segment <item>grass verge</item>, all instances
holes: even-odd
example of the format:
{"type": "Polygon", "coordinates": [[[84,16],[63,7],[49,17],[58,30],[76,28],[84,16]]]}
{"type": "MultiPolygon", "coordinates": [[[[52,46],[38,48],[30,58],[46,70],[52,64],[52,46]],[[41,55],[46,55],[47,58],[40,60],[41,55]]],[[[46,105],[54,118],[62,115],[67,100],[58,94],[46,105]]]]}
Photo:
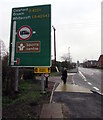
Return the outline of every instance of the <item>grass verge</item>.
{"type": "Polygon", "coordinates": [[[41,94],[40,87],[40,81],[30,80],[25,80],[27,81],[22,81],[19,85],[19,93],[15,95],[12,96],[14,97],[8,96],[3,96],[2,99],[2,106],[3,104],[2,111],[2,117],[5,118],[33,118],[38,119],[40,114],[40,109],[41,111],[42,104],[49,101],[50,93],[48,92],[45,94],[41,94]]]}

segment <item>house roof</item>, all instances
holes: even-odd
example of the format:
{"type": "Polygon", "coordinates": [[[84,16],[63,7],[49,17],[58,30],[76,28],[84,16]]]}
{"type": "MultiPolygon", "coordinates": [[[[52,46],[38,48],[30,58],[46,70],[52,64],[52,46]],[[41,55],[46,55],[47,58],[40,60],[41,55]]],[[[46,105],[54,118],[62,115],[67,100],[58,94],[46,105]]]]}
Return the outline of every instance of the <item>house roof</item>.
{"type": "Polygon", "coordinates": [[[103,60],[103,54],[101,55],[100,56],[98,60],[99,62],[99,60],[103,60]]]}

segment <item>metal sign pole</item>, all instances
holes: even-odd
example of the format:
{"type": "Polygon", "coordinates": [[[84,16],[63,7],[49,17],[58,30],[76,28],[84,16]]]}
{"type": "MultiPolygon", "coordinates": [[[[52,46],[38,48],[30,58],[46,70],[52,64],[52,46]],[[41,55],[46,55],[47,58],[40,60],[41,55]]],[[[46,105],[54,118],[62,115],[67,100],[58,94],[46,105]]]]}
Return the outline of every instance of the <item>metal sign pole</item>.
{"type": "Polygon", "coordinates": [[[44,92],[44,74],[42,74],[41,77],[41,90],[43,94],[44,92]]]}
{"type": "Polygon", "coordinates": [[[48,77],[46,77],[45,88],[48,88],[48,77]]]}
{"type": "Polygon", "coordinates": [[[15,92],[18,92],[18,79],[19,73],[19,69],[20,68],[16,67],[16,71],[15,82],[15,92]]]}

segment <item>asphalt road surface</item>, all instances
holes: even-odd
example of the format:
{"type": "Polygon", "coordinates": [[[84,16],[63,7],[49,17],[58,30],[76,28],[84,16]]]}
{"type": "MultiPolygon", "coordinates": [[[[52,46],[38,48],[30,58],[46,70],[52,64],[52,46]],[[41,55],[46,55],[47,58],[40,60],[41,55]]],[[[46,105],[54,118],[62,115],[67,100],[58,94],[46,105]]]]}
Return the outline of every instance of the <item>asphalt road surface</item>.
{"type": "Polygon", "coordinates": [[[85,87],[93,91],[95,91],[101,94],[103,94],[103,86],[102,88],[103,82],[102,84],[103,80],[102,82],[103,74],[103,70],[96,69],[86,68],[79,68],[78,74],[74,75],[72,79],[75,84],[85,87]]]}
{"type": "Polygon", "coordinates": [[[68,107],[68,118],[95,118],[97,119],[95,120],[99,120],[96,118],[103,118],[102,117],[101,101],[101,96],[99,94],[91,93],[93,94],[83,93],[79,93],[75,92],[77,93],[63,92],[54,92],[53,99],[54,102],[61,103],[65,104],[66,107],[68,107]]]}
{"type": "MultiPolygon", "coordinates": [[[[61,103],[65,104],[65,105],[68,109],[68,117],[71,118],[92,118],[97,120],[98,119],[103,119],[103,93],[101,89],[102,87],[102,79],[103,71],[96,69],[79,68],[77,73],[73,73],[73,70],[72,73],[68,73],[67,84],[73,85],[77,85],[81,87],[89,89],[93,93],[79,92],[75,92],[65,91],[67,92],[62,91],[62,90],[58,92],[59,91],[54,91],[53,98],[53,102],[61,103]]],[[[59,83],[60,79],[60,77],[58,77],[58,79],[56,78],[58,83],[59,83]]]]}

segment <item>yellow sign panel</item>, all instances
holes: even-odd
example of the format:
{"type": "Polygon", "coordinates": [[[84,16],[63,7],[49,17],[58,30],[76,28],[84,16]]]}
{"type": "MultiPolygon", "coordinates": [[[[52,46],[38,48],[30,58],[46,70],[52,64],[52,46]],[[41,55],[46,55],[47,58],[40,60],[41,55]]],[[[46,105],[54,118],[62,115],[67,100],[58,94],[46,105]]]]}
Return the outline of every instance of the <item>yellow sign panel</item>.
{"type": "Polygon", "coordinates": [[[43,67],[41,68],[34,68],[34,73],[50,73],[51,72],[51,68],[47,68],[43,67]]]}

